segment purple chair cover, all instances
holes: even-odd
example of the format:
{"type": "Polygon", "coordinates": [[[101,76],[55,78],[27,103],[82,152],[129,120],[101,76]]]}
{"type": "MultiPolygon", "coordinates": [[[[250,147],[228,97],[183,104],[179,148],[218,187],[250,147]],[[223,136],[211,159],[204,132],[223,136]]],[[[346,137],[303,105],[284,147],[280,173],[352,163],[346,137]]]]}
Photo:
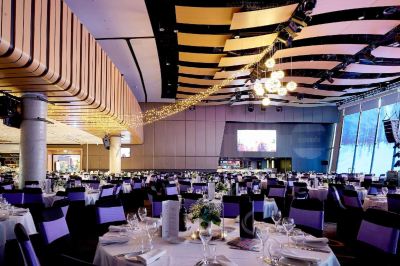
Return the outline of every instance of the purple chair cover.
{"type": "Polygon", "coordinates": [[[192,205],[196,203],[197,200],[193,199],[185,198],[184,201],[184,207],[185,207],[187,211],[189,211],[192,205]]]}
{"type": "Polygon", "coordinates": [[[41,194],[36,194],[26,193],[25,191],[24,196],[24,204],[37,204],[35,203],[43,204],[43,195],[41,194]]]}
{"type": "Polygon", "coordinates": [[[285,187],[280,188],[276,187],[271,187],[269,190],[268,195],[266,196],[271,197],[283,197],[281,198],[285,197],[286,189],[285,187]]]}
{"type": "Polygon", "coordinates": [[[46,244],[49,244],[58,239],[66,235],[69,235],[69,231],[65,218],[65,216],[64,216],[60,218],[52,221],[40,222],[39,225],[40,231],[42,234],[46,244]]]}
{"type": "Polygon", "coordinates": [[[125,221],[125,216],[123,206],[117,206],[113,207],[97,207],[96,209],[97,219],[97,223],[99,224],[110,223],[110,222],[125,221]]]}
{"type": "Polygon", "coordinates": [[[103,188],[102,186],[99,197],[102,198],[100,197],[105,197],[114,195],[114,186],[110,187],[105,187],[103,188]]]}
{"type": "Polygon", "coordinates": [[[4,185],[1,187],[5,190],[12,190],[13,189],[13,185],[11,184],[6,184],[8,185],[4,185]]]}
{"type": "Polygon", "coordinates": [[[160,216],[162,212],[162,202],[160,201],[153,201],[152,204],[152,217],[160,217],[160,216]]]}
{"type": "Polygon", "coordinates": [[[343,195],[343,202],[346,207],[361,208],[362,208],[362,204],[360,199],[357,194],[357,196],[355,196],[343,195]]]}
{"type": "Polygon", "coordinates": [[[119,195],[120,192],[122,188],[122,185],[120,184],[116,184],[115,188],[114,189],[114,195],[119,195]]]}
{"type": "Polygon", "coordinates": [[[140,182],[133,182],[135,183],[131,184],[133,190],[137,189],[141,189],[142,187],[142,183],[140,182]]]}
{"type": "Polygon", "coordinates": [[[400,194],[388,194],[387,197],[388,207],[388,211],[393,212],[400,214],[400,194]]]}
{"type": "Polygon", "coordinates": [[[39,266],[41,265],[27,233],[23,225],[19,223],[17,225],[16,223],[14,230],[17,240],[22,252],[25,262],[27,266],[39,266]]]}
{"type": "Polygon", "coordinates": [[[176,195],[178,194],[178,190],[176,186],[172,186],[170,187],[166,187],[166,195],[176,195]]]}
{"type": "Polygon", "coordinates": [[[24,200],[24,193],[21,191],[17,193],[10,193],[4,192],[3,195],[3,199],[4,197],[7,201],[8,202],[13,205],[22,205],[24,200]]]}
{"type": "Polygon", "coordinates": [[[278,184],[278,182],[276,178],[267,178],[267,186],[276,185],[278,184]]]}
{"type": "Polygon", "coordinates": [[[289,217],[293,218],[295,222],[295,224],[301,225],[313,228],[319,230],[323,230],[324,220],[324,211],[310,210],[299,209],[291,207],[289,213],[289,217]]]}
{"type": "Polygon", "coordinates": [[[223,217],[229,217],[234,218],[240,215],[240,210],[239,201],[238,203],[224,202],[223,205],[223,217]]]}
{"type": "Polygon", "coordinates": [[[264,211],[264,201],[254,201],[253,208],[254,206],[254,210],[252,211],[257,212],[263,213],[264,211]]]}
{"type": "Polygon", "coordinates": [[[81,191],[83,192],[68,192],[67,197],[69,201],[85,201],[85,192],[81,191]]]}
{"type": "Polygon", "coordinates": [[[365,220],[363,220],[358,233],[357,240],[366,243],[375,247],[387,253],[396,254],[397,250],[397,245],[399,238],[399,234],[400,230],[395,228],[382,226],[365,220]]]}
{"type": "Polygon", "coordinates": [[[206,183],[193,183],[193,191],[196,192],[197,190],[206,191],[208,190],[208,187],[206,183]]]}
{"type": "Polygon", "coordinates": [[[183,184],[179,184],[179,187],[180,193],[184,193],[188,191],[187,190],[191,187],[191,185],[183,184]]]}

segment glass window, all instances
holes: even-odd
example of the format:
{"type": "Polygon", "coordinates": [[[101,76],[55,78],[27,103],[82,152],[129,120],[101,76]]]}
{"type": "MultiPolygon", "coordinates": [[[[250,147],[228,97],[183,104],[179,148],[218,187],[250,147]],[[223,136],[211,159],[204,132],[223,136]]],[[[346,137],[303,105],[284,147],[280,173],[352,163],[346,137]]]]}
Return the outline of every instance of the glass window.
{"type": "Polygon", "coordinates": [[[375,136],[378,116],[378,109],[370,109],[372,110],[363,111],[361,114],[360,123],[358,133],[359,131],[355,157],[354,172],[357,173],[369,173],[370,171],[371,163],[373,152],[375,140],[375,136]]]}
{"type": "Polygon", "coordinates": [[[380,110],[380,119],[378,127],[377,138],[375,148],[374,161],[373,159],[372,172],[376,175],[385,174],[391,167],[393,156],[393,143],[388,143],[385,136],[383,124],[382,120],[391,118],[396,119],[398,118],[399,110],[400,105],[396,104],[382,106],[380,110]]]}
{"type": "Polygon", "coordinates": [[[338,173],[344,173],[351,172],[354,154],[355,147],[357,136],[357,132],[358,124],[360,113],[353,113],[355,114],[348,115],[344,117],[342,132],[341,143],[339,153],[338,163],[337,170],[338,173]]]}

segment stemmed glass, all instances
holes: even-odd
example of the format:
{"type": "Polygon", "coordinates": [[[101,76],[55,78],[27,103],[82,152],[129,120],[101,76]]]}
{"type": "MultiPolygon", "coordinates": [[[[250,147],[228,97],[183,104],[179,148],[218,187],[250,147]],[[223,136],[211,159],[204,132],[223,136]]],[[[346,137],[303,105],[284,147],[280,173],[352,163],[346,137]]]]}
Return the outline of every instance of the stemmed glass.
{"type": "Polygon", "coordinates": [[[211,240],[212,236],[211,226],[206,228],[200,227],[199,234],[199,236],[203,244],[203,261],[202,259],[203,265],[209,264],[209,262],[207,258],[207,254],[209,242],[211,240]]]}
{"type": "Polygon", "coordinates": [[[145,226],[149,241],[149,249],[151,250],[153,247],[153,243],[152,245],[153,239],[157,231],[157,222],[153,221],[147,221],[145,224],[145,226]]]}
{"type": "Polygon", "coordinates": [[[298,229],[294,229],[292,233],[292,239],[295,244],[295,247],[299,247],[303,245],[304,244],[305,236],[304,232],[302,230],[298,229]]]}
{"type": "Polygon", "coordinates": [[[274,266],[279,264],[279,260],[281,256],[281,245],[277,240],[273,239],[272,238],[269,242],[268,240],[268,249],[270,257],[270,264],[274,266]]]}
{"type": "Polygon", "coordinates": [[[133,231],[138,229],[138,219],[136,214],[134,213],[128,213],[127,216],[127,221],[129,225],[131,230],[133,231]]]}
{"type": "Polygon", "coordinates": [[[266,242],[269,238],[269,229],[268,227],[260,228],[261,227],[256,227],[256,235],[261,242],[261,248],[260,253],[261,251],[260,259],[264,259],[265,249],[265,244],[266,242]]]}
{"type": "Polygon", "coordinates": [[[288,243],[287,245],[290,246],[290,242],[289,235],[291,231],[292,231],[295,226],[294,221],[294,219],[289,217],[285,217],[287,218],[283,218],[282,223],[283,226],[285,230],[287,235],[288,243]]]}
{"type": "Polygon", "coordinates": [[[272,211],[272,215],[271,217],[275,225],[275,229],[277,232],[277,226],[282,216],[281,212],[278,208],[278,210],[274,210],[272,211]]]}
{"type": "Polygon", "coordinates": [[[138,209],[138,213],[140,220],[140,221],[144,222],[147,215],[147,209],[145,207],[141,207],[138,209]]]}

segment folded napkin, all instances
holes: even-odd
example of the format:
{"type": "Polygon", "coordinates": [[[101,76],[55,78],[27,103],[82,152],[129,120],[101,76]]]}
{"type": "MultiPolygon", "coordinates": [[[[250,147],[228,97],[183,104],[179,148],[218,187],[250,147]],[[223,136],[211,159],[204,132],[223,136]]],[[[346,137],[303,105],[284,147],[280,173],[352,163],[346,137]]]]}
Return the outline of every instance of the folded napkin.
{"type": "Polygon", "coordinates": [[[110,225],[108,229],[110,233],[111,232],[125,232],[127,231],[127,227],[125,226],[120,226],[110,225]]]}
{"type": "Polygon", "coordinates": [[[228,245],[236,247],[244,250],[248,250],[257,251],[258,249],[257,247],[260,241],[256,239],[250,239],[237,237],[227,242],[228,245]]]}
{"type": "Polygon", "coordinates": [[[125,236],[120,236],[110,235],[106,235],[108,236],[103,236],[99,238],[99,243],[103,244],[104,245],[114,244],[121,243],[126,243],[130,240],[129,237],[125,236]]]}
{"type": "Polygon", "coordinates": [[[309,262],[316,263],[320,262],[320,258],[317,258],[310,253],[307,253],[307,251],[300,250],[300,249],[289,248],[285,248],[281,250],[281,254],[282,256],[287,258],[300,260],[309,262]]]}
{"type": "MultiPolygon", "coordinates": [[[[234,262],[230,260],[230,259],[223,255],[217,255],[216,257],[217,265],[224,266],[236,266],[238,265],[234,262]]],[[[213,265],[212,263],[211,265],[213,265]]]]}
{"type": "Polygon", "coordinates": [[[319,238],[311,236],[308,236],[304,238],[304,243],[309,244],[328,244],[329,240],[328,238],[323,237],[319,238]]]}
{"type": "Polygon", "coordinates": [[[148,265],[160,258],[162,256],[166,254],[166,251],[161,249],[154,249],[146,253],[139,255],[135,255],[134,253],[130,255],[131,254],[129,254],[124,257],[128,260],[137,262],[138,261],[145,265],[148,265]]]}

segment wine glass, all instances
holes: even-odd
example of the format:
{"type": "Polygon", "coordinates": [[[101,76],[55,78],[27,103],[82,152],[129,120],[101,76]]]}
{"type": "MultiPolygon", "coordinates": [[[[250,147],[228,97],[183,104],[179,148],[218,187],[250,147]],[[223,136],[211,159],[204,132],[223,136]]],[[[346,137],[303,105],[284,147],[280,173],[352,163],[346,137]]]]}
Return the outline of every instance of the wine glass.
{"type": "Polygon", "coordinates": [[[278,241],[274,239],[270,239],[268,242],[268,250],[270,258],[269,264],[274,266],[279,264],[279,260],[281,256],[281,245],[278,241]]]}
{"type": "Polygon", "coordinates": [[[141,221],[143,222],[145,219],[147,215],[147,209],[144,207],[140,207],[138,210],[138,214],[141,221]]]}
{"type": "Polygon", "coordinates": [[[281,211],[278,209],[272,211],[272,215],[271,217],[275,225],[275,228],[277,232],[277,226],[282,216],[281,211]]]}
{"type": "Polygon", "coordinates": [[[265,249],[265,244],[266,242],[269,238],[269,228],[267,227],[262,228],[258,227],[257,226],[255,230],[256,232],[256,236],[257,236],[261,243],[261,248],[260,252],[261,252],[260,258],[263,259],[264,259],[265,249]]]}
{"type": "Polygon", "coordinates": [[[137,230],[138,228],[138,219],[136,214],[134,213],[128,213],[127,216],[127,221],[129,225],[131,230],[134,231],[132,230],[137,230]]]}
{"type": "Polygon", "coordinates": [[[212,236],[211,226],[206,228],[200,227],[199,234],[199,236],[203,244],[203,259],[202,261],[204,265],[209,264],[209,262],[207,258],[207,256],[209,241],[211,240],[212,236]]]}
{"type": "Polygon", "coordinates": [[[293,229],[292,234],[292,239],[295,244],[295,247],[299,247],[303,245],[304,244],[305,236],[304,232],[302,230],[298,229],[293,229]]]}
{"type": "Polygon", "coordinates": [[[385,197],[388,193],[388,188],[386,187],[382,187],[382,193],[385,197]]]}
{"type": "Polygon", "coordinates": [[[290,242],[289,235],[290,233],[293,229],[295,225],[294,223],[294,219],[289,217],[286,217],[282,219],[282,224],[285,230],[287,235],[288,243],[287,245],[290,246],[290,242]]]}
{"type": "Polygon", "coordinates": [[[149,243],[149,248],[152,249],[153,247],[153,243],[152,245],[153,239],[158,229],[157,226],[157,222],[153,221],[148,221],[145,223],[145,227],[148,235],[149,243]]]}

